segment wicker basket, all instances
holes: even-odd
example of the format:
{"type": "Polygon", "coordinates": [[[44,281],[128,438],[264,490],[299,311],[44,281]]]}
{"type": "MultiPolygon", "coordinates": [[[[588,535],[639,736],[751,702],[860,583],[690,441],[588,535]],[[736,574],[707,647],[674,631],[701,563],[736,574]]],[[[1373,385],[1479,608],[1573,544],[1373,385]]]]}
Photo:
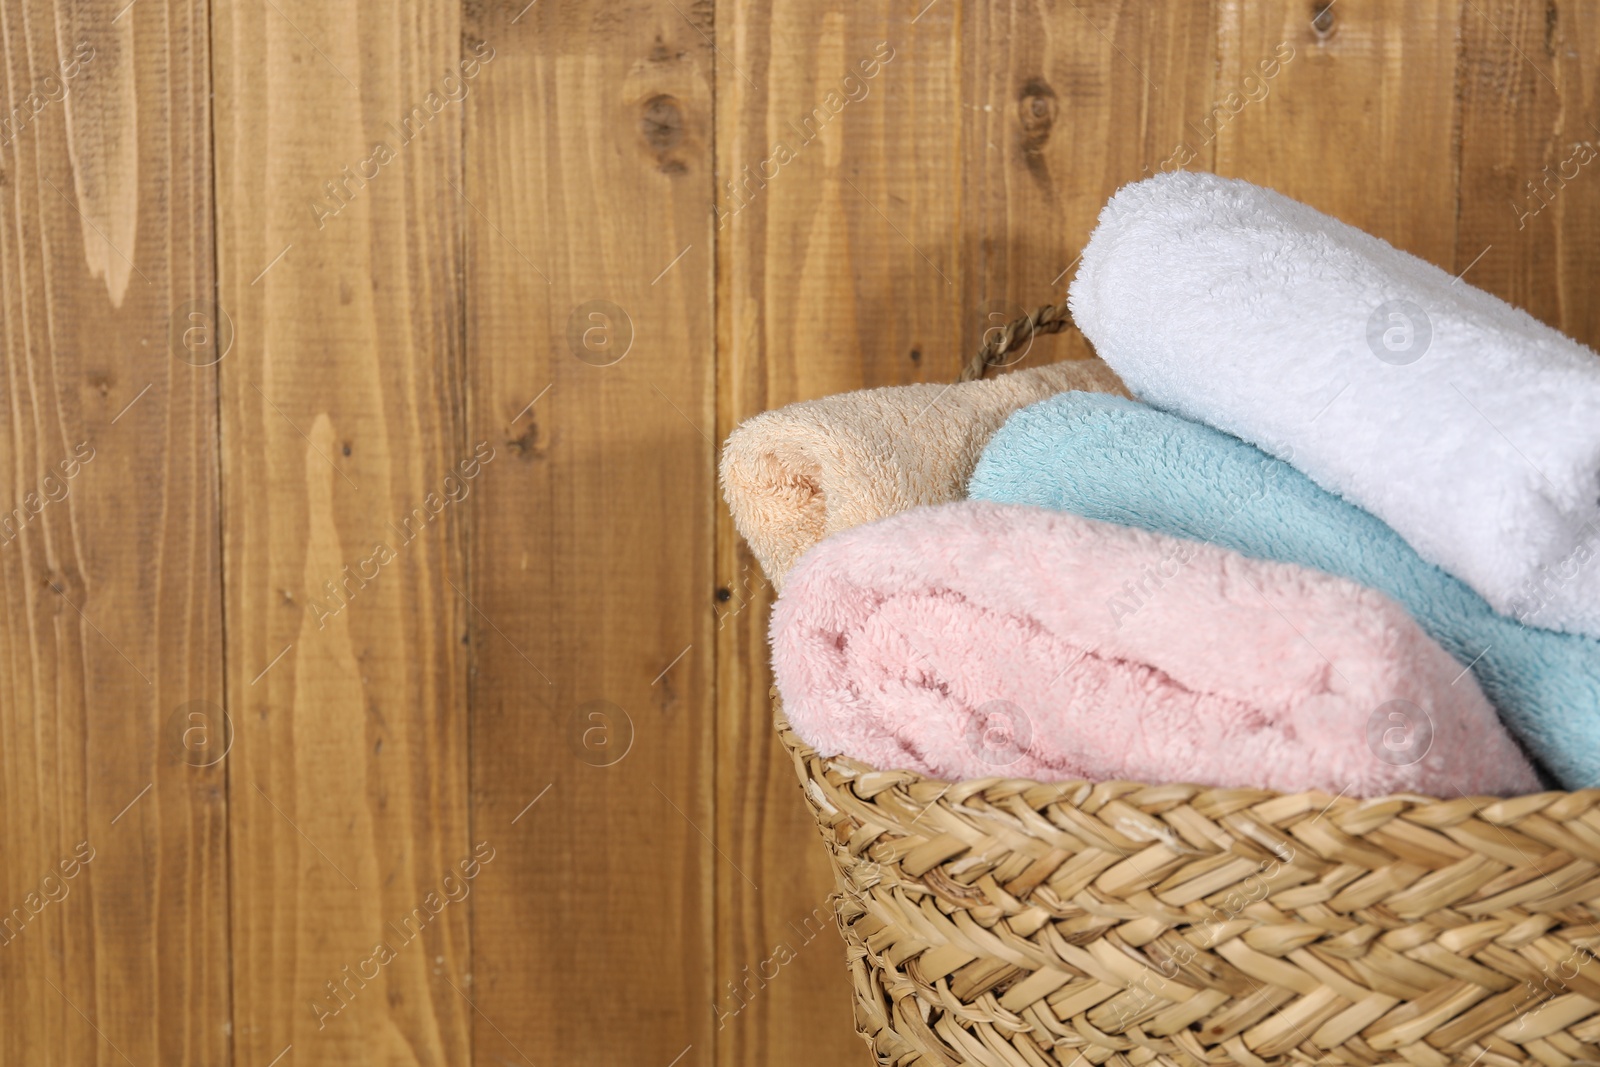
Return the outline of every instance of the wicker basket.
{"type": "MultiPolygon", "coordinates": [[[[985,779],[946,783],[817,754],[793,733],[774,697],[776,726],[834,862],[838,885],[834,910],[847,946],[857,1026],[882,1064],[1071,1067],[1075,1064],[1151,1065],[1410,1064],[1425,1066],[1600,1063],[1600,789],[1503,799],[1404,795],[1365,800],[1193,786],[985,779]]],[[[1065,327],[1065,309],[1056,306],[1012,324],[980,352],[963,378],[975,377],[1024,337],[1065,327]]]]}
{"type": "Polygon", "coordinates": [[[1408,795],[1367,800],[1190,786],[985,779],[943,784],[908,772],[879,772],[847,757],[821,758],[793,733],[779,708],[775,723],[833,859],[838,881],[834,910],[847,946],[857,1026],[883,1064],[1069,1067],[1073,1064],[1362,1064],[1600,1064],[1600,789],[1519,797],[1440,800],[1408,795]]]}

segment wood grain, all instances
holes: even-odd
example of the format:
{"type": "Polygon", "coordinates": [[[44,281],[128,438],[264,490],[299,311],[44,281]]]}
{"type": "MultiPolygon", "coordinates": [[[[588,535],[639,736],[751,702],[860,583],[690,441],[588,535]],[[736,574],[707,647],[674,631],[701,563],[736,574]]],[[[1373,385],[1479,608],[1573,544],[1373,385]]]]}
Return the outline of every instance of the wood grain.
{"type": "Polygon", "coordinates": [[[479,1063],[694,1065],[711,1063],[712,837],[713,403],[712,30],[709,5],[656,1],[620,9],[597,2],[483,7],[468,28],[498,51],[469,105],[467,195],[479,209],[468,218],[467,376],[474,438],[490,439],[501,456],[473,504],[473,816],[477,834],[506,841],[486,888],[474,899],[475,1055],[479,1063]]]}
{"type": "Polygon", "coordinates": [[[1235,3],[1223,4],[1219,20],[1218,100],[1225,108],[1203,132],[1215,131],[1215,170],[1267,186],[1378,236],[1437,265],[1448,267],[1455,257],[1456,180],[1455,145],[1457,62],[1454,28],[1458,4],[1437,0],[1389,6],[1376,0],[1272,4],[1235,3]],[[1277,62],[1276,76],[1265,77],[1277,62]]]}
{"type": "MultiPolygon", "coordinates": [[[[965,129],[962,263],[970,265],[959,335],[967,352],[982,344],[982,335],[1065,295],[1079,256],[1106,200],[1123,185],[1166,168],[1210,169],[1214,148],[1196,132],[1213,108],[1216,41],[1214,4],[1167,0],[1161,3],[1089,2],[1053,10],[1022,2],[974,8],[965,28],[961,119],[965,129]]],[[[1016,362],[1086,357],[1092,353],[1079,334],[1069,333],[1016,356],[1016,362]]]]}
{"type": "Polygon", "coordinates": [[[0,1062],[23,1064],[225,1064],[229,1058],[226,820],[223,768],[191,766],[171,745],[170,714],[190,701],[222,702],[222,669],[215,372],[178,360],[168,346],[169,315],[183,303],[208,296],[212,286],[206,5],[149,0],[141,10],[113,23],[71,4],[7,3],[0,11],[4,72],[0,159],[0,310],[5,361],[0,376],[0,595],[0,814],[0,1062]]]}
{"type": "MultiPolygon", "coordinates": [[[[1061,295],[1102,203],[1121,184],[1176,165],[1239,176],[1279,189],[1442,265],[1592,345],[1600,335],[1600,1],[1039,1],[647,2],[196,0],[4,0],[0,19],[0,598],[0,1064],[614,1064],[691,1067],[867,1062],[850,1022],[842,947],[828,928],[831,876],[768,720],[767,586],[717,498],[715,444],[756,411],[845,389],[950,378],[987,328],[1061,295]]],[[[1087,355],[1072,336],[1040,341],[1029,361],[1087,355]]]]}
{"type": "Polygon", "coordinates": [[[230,765],[235,1059],[264,1065],[292,1046],[294,1064],[432,1064],[469,1062],[471,976],[467,908],[454,897],[498,873],[492,861],[461,882],[477,841],[467,831],[465,508],[452,498],[494,476],[492,465],[464,484],[457,465],[474,454],[463,428],[461,234],[462,108],[446,79],[463,57],[458,5],[441,0],[395,5],[221,2],[215,11],[220,301],[235,323],[236,342],[221,367],[229,705],[238,730],[230,765]]]}
{"type": "Polygon", "coordinates": [[[1475,0],[1461,9],[1460,34],[1470,61],[1463,66],[1461,91],[1460,240],[1455,271],[1469,270],[1467,279],[1592,345],[1600,338],[1600,319],[1589,280],[1600,248],[1600,112],[1595,81],[1600,68],[1594,48],[1600,41],[1600,12],[1594,4],[1565,3],[1544,9],[1475,0]]]}
{"type": "MultiPolygon", "coordinates": [[[[1593,299],[1596,264],[1600,262],[1600,51],[1600,5],[1592,2],[1567,2],[1557,6],[1558,70],[1563,99],[1562,136],[1558,138],[1554,164],[1557,179],[1550,184],[1561,191],[1556,239],[1558,256],[1553,284],[1559,295],[1559,315],[1550,323],[1593,347],[1600,346],[1600,302],[1593,299]]],[[[1541,167],[1538,201],[1549,203],[1541,167]]]]}

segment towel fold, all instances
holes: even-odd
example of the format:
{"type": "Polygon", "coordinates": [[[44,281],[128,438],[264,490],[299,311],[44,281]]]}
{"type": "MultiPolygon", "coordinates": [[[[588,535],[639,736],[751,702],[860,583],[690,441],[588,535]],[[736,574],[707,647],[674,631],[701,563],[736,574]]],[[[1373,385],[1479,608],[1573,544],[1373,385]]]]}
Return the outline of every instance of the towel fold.
{"type": "Polygon", "coordinates": [[[805,555],[776,605],[771,627],[774,673],[795,732],[824,754],[844,753],[883,769],[908,769],[945,779],[993,777],[1181,782],[1366,796],[1412,791],[1435,795],[1526,792],[1538,781],[1472,679],[1389,598],[1351,582],[1295,566],[1250,559],[1226,550],[1036,508],[964,502],[914,510],[831,537],[805,555]],[[1126,585],[1160,574],[1159,589],[1135,610],[1125,610],[1126,585]]]}
{"type": "Polygon", "coordinates": [[[781,589],[785,574],[806,550],[828,535],[917,506],[958,500],[985,442],[1012,411],[1067,389],[1126,394],[1118,378],[1098,359],[1055,364],[1017,371],[993,379],[954,384],[927,383],[862,390],[793,404],[754,416],[735,429],[726,442],[720,466],[723,490],[736,526],[774,586],[781,589]]]}
{"type": "Polygon", "coordinates": [[[1600,786],[1600,640],[1528,627],[1499,614],[1467,586],[1427,562],[1379,519],[1327,492],[1287,464],[1217,430],[1127,400],[1075,393],[1055,397],[1015,414],[993,438],[973,476],[969,491],[975,499],[1041,506],[1214,544],[1251,556],[1312,567],[1383,591],[1409,610],[1420,626],[1475,676],[1513,733],[1567,789],[1600,786]]]}
{"type": "Polygon", "coordinates": [[[1178,172],[1135,183],[1116,193],[1101,215],[1070,291],[1073,317],[1104,360],[1147,402],[1225,430],[1288,459],[1319,484],[1380,516],[1426,559],[1464,580],[1498,610],[1539,626],[1600,636],[1600,565],[1591,561],[1600,540],[1600,362],[1593,351],[1484,291],[1384,242],[1270,190],[1213,175],[1178,172]]]}

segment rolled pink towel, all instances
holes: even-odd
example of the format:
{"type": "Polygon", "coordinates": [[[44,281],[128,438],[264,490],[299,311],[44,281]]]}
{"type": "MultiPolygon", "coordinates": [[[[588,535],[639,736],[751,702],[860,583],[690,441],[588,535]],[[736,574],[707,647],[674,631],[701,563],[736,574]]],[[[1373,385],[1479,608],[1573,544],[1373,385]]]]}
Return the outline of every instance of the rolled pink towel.
{"type": "Polygon", "coordinates": [[[917,509],[825,539],[798,562],[775,609],[771,627],[775,678],[795,732],[825,755],[844,753],[881,769],[907,769],[942,779],[986,777],[1200,784],[1365,796],[1410,792],[1439,796],[1534,793],[1539,781],[1471,677],[1389,597],[1349,581],[1294,565],[1251,559],[1221,548],[1031,507],[971,501],[917,509]]]}

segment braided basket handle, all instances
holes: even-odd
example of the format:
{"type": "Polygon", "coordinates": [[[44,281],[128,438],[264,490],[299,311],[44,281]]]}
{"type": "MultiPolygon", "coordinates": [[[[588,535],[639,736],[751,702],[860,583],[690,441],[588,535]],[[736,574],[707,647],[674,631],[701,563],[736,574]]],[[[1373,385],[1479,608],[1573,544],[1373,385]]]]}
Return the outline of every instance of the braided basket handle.
{"type": "Polygon", "coordinates": [[[999,336],[986,341],[968,361],[956,379],[957,383],[976,380],[982,377],[988,366],[1005,365],[1004,357],[1019,345],[1026,344],[1036,335],[1057,333],[1075,325],[1069,310],[1067,299],[1056,304],[1044,306],[1027,315],[1013,321],[999,331],[999,336]]]}

